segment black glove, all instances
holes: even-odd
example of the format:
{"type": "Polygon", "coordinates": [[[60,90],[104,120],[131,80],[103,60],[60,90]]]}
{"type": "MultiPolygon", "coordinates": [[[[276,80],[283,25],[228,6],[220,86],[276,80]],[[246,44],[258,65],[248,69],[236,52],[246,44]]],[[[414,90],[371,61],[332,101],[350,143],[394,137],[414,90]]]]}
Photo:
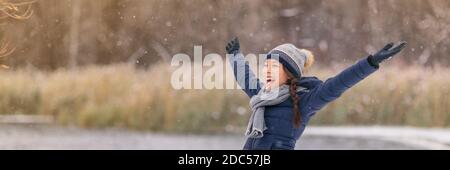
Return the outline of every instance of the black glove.
{"type": "Polygon", "coordinates": [[[240,45],[239,41],[237,37],[235,37],[232,41],[227,44],[226,48],[227,54],[233,54],[235,55],[240,52],[240,45]]]}
{"type": "Polygon", "coordinates": [[[369,63],[373,66],[377,68],[378,68],[380,63],[391,58],[397,54],[405,48],[408,42],[402,41],[400,44],[394,47],[394,43],[391,43],[387,44],[384,48],[374,55],[369,56],[368,59],[369,63]]]}

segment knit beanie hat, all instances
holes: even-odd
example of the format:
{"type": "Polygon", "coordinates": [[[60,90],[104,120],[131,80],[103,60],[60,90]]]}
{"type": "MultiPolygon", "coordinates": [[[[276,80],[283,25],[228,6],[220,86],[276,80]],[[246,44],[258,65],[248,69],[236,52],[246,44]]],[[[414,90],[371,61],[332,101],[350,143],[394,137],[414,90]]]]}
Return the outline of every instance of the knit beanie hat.
{"type": "Polygon", "coordinates": [[[295,78],[300,78],[303,76],[303,72],[305,68],[305,63],[307,63],[306,65],[311,66],[307,62],[308,59],[313,57],[311,52],[307,50],[299,49],[295,46],[292,44],[282,44],[271,50],[267,56],[267,59],[274,58],[274,56],[278,56],[278,59],[281,64],[291,73],[292,73],[295,78]]]}

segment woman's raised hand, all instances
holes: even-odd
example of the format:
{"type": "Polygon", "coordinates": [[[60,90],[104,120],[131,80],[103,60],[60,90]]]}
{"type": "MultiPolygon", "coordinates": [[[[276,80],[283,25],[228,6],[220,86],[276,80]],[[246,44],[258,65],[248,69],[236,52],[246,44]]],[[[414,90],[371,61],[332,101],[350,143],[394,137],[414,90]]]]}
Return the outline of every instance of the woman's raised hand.
{"type": "Polygon", "coordinates": [[[400,52],[406,47],[407,43],[408,42],[402,41],[398,45],[394,47],[394,43],[390,43],[388,44],[376,54],[369,57],[369,61],[372,65],[377,66],[384,61],[389,59],[393,57],[400,52]]]}
{"type": "Polygon", "coordinates": [[[227,44],[226,48],[227,54],[236,54],[240,52],[240,45],[239,41],[237,37],[234,38],[234,39],[227,44]]]}

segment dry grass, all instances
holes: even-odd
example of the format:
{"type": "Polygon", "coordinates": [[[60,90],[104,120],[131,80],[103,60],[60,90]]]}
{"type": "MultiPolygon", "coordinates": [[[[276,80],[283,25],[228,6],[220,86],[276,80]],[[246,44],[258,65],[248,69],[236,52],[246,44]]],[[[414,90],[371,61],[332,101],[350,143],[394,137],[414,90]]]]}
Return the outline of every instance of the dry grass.
{"type": "Polygon", "coordinates": [[[60,70],[49,73],[33,70],[4,71],[0,73],[0,114],[34,114],[53,115],[57,122],[66,125],[76,125],[84,127],[123,127],[141,130],[153,130],[209,132],[213,131],[232,130],[245,124],[247,115],[238,115],[236,110],[245,110],[247,103],[240,91],[210,90],[183,90],[177,91],[173,90],[170,84],[170,73],[168,67],[162,65],[147,71],[139,71],[128,65],[117,65],[102,67],[89,67],[79,70],[60,70]],[[236,100],[236,96],[240,96],[241,100],[236,100]]]}
{"type": "MultiPolygon", "coordinates": [[[[90,128],[115,127],[157,131],[176,132],[217,132],[241,130],[246,124],[249,116],[248,105],[248,98],[239,90],[173,90],[170,84],[170,71],[167,65],[159,65],[148,71],[141,71],[127,65],[116,65],[114,66],[95,66],[83,68],[76,70],[59,70],[52,72],[37,71],[32,69],[8,70],[0,72],[0,114],[28,114],[51,115],[62,125],[73,125],[90,128]]],[[[341,125],[346,124],[379,124],[425,126],[450,126],[450,70],[446,68],[427,69],[418,67],[397,68],[393,67],[387,67],[364,81],[346,93],[339,99],[328,106],[313,118],[313,124],[341,125]]],[[[336,71],[332,69],[316,69],[311,71],[322,78],[332,76],[336,71]]]]}
{"type": "MultiPolygon", "coordinates": [[[[325,124],[335,124],[339,125],[346,124],[373,124],[396,125],[429,126],[433,126],[446,127],[450,126],[450,68],[445,68],[437,67],[433,69],[414,66],[404,67],[396,67],[388,65],[347,92],[339,99],[332,103],[318,114],[312,123],[325,124]]],[[[331,69],[326,71],[317,71],[321,77],[327,77],[334,74],[331,69]]]]}

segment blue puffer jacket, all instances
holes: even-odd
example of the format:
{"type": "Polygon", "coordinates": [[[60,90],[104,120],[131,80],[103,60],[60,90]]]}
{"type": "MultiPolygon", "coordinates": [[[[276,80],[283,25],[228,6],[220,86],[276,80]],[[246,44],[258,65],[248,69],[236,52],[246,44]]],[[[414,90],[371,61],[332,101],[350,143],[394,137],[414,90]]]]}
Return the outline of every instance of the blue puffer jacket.
{"type": "MultiPolygon", "coordinates": [[[[368,63],[367,57],[339,73],[338,75],[323,82],[315,77],[303,77],[297,84],[308,89],[305,91],[298,92],[300,99],[299,103],[302,121],[300,128],[295,128],[293,120],[294,114],[292,110],[292,100],[287,100],[275,106],[266,107],[264,115],[267,128],[264,132],[263,138],[251,138],[247,139],[244,149],[249,150],[284,149],[291,150],[295,148],[296,141],[300,138],[311,117],[326,105],[339,97],[347,90],[374,72],[378,69],[368,63]]],[[[250,69],[242,53],[230,58],[230,62],[234,71],[235,78],[240,86],[250,98],[258,93],[263,86],[250,69]],[[239,75],[238,70],[241,72],[239,75]]]]}

